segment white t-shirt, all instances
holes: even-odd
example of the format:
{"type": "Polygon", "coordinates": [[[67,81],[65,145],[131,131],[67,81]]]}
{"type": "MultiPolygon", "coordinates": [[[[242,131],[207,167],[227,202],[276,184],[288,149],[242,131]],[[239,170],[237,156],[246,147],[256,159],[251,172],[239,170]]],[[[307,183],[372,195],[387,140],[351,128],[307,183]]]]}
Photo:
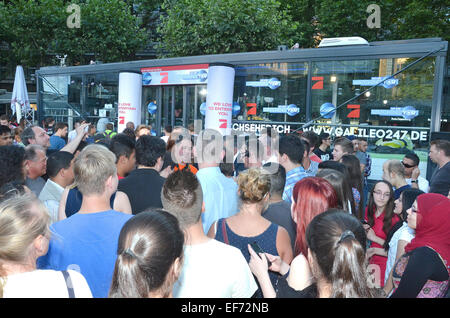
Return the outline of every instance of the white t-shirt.
{"type": "Polygon", "coordinates": [[[173,297],[180,298],[248,298],[252,296],[258,288],[248,265],[240,250],[236,248],[213,239],[210,239],[207,243],[191,245],[186,245],[184,249],[184,261],[181,274],[173,289],[173,297]]]}
{"type": "MultiPolygon", "coordinates": [[[[418,182],[419,189],[426,193],[428,193],[429,188],[429,184],[428,180],[420,176],[419,175],[418,180],[417,178],[418,182]]],[[[408,184],[411,185],[411,178],[407,179],[405,179],[408,184]]]]}
{"type": "Polygon", "coordinates": [[[390,272],[394,265],[397,252],[398,241],[402,240],[409,243],[415,236],[414,230],[409,227],[406,222],[403,222],[402,226],[394,233],[389,243],[388,258],[386,263],[385,280],[385,284],[389,276],[390,272]]]}
{"type": "MultiPolygon", "coordinates": [[[[3,298],[68,298],[69,296],[67,285],[63,275],[61,271],[47,270],[34,270],[34,271],[10,275],[6,277],[6,283],[3,290],[4,292],[3,298]]],[[[72,270],[68,270],[76,298],[92,298],[92,294],[88,285],[84,277],[79,273],[72,270]]]]}

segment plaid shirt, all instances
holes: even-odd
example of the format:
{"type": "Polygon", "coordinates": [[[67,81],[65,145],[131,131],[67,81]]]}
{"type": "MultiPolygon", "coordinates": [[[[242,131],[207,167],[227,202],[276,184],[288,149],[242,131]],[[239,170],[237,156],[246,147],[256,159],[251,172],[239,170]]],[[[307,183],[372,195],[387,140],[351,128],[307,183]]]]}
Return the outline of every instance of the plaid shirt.
{"type": "Polygon", "coordinates": [[[302,179],[306,177],[308,177],[308,175],[305,171],[305,169],[301,166],[291,170],[286,173],[286,181],[282,199],[290,203],[292,203],[291,201],[293,189],[296,183],[302,179]]]}

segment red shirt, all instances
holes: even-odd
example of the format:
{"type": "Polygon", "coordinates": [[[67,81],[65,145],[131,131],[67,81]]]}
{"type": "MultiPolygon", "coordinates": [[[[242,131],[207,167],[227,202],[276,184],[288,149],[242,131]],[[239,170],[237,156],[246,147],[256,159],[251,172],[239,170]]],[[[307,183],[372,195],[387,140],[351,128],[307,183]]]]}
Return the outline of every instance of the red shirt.
{"type": "MultiPolygon", "coordinates": [[[[385,274],[386,268],[387,256],[373,255],[370,259],[369,264],[379,265],[380,269],[380,286],[383,287],[384,285],[385,274]]],[[[374,218],[374,224],[372,227],[375,233],[375,235],[384,240],[386,240],[387,236],[383,230],[383,223],[385,212],[383,211],[379,216],[374,218]]],[[[396,214],[393,214],[391,225],[391,229],[400,219],[396,214]]],[[[371,242],[370,248],[384,248],[379,243],[371,242]]],[[[367,212],[367,208],[366,206],[365,219],[368,222],[367,212]]]]}

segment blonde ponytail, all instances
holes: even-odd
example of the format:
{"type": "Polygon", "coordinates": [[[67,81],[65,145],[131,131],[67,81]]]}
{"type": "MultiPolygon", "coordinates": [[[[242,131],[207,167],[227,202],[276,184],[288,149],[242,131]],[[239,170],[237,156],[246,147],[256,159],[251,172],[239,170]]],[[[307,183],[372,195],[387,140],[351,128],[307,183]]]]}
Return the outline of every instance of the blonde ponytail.
{"type": "Polygon", "coordinates": [[[5,261],[12,262],[24,262],[28,257],[29,249],[36,237],[40,235],[49,235],[50,217],[46,210],[45,206],[32,194],[27,193],[10,198],[0,203],[0,297],[3,297],[3,291],[6,281],[6,274],[1,263],[5,261]]]}

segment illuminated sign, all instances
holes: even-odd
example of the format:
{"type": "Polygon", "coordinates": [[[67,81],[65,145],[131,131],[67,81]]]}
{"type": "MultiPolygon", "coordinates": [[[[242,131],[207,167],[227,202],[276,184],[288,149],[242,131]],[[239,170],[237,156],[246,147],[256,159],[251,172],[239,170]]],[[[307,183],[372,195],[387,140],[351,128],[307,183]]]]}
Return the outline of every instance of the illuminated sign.
{"type": "Polygon", "coordinates": [[[369,80],[353,80],[352,83],[353,85],[366,86],[372,86],[376,85],[381,82],[384,81],[380,86],[382,86],[388,89],[392,88],[398,85],[399,81],[400,80],[392,78],[388,80],[384,80],[388,78],[389,77],[387,76],[383,77],[373,77],[369,80]]]}
{"type": "Polygon", "coordinates": [[[263,112],[271,113],[275,113],[286,114],[292,117],[293,116],[297,115],[300,111],[300,108],[294,104],[289,104],[291,105],[278,105],[278,107],[263,107],[263,112]]]}
{"type": "Polygon", "coordinates": [[[419,110],[417,110],[412,106],[406,106],[404,107],[391,107],[388,109],[372,109],[371,111],[371,115],[385,116],[390,117],[402,117],[409,120],[413,119],[419,115],[419,110]]]}
{"type": "Polygon", "coordinates": [[[159,67],[141,68],[142,78],[142,86],[167,85],[176,85],[199,84],[207,84],[209,64],[196,64],[192,65],[167,66],[159,67]]]}
{"type": "Polygon", "coordinates": [[[273,90],[274,90],[281,86],[281,81],[276,78],[271,78],[269,79],[261,79],[258,81],[248,81],[246,82],[246,86],[251,87],[268,87],[273,90]]]}

